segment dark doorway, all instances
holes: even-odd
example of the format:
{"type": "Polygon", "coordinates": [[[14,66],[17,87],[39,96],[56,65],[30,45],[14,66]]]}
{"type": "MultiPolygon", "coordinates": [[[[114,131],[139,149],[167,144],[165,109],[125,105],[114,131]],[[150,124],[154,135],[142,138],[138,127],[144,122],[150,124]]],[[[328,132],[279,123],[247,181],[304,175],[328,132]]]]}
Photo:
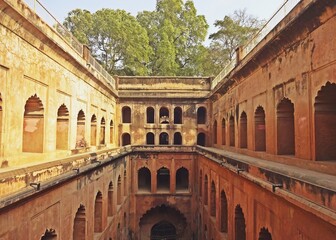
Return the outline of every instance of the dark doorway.
{"type": "Polygon", "coordinates": [[[200,107],[199,109],[198,107],[197,114],[197,124],[205,124],[206,122],[206,108],[204,107],[200,107]]]}
{"type": "Polygon", "coordinates": [[[199,133],[197,136],[197,145],[204,146],[205,146],[206,142],[206,138],[205,133],[199,133]]]}
{"type": "Polygon", "coordinates": [[[235,240],[245,240],[246,238],[246,227],[244,215],[241,207],[239,206],[241,205],[237,205],[235,209],[235,240]]]}
{"type": "Polygon", "coordinates": [[[176,229],[174,225],[167,221],[161,221],[153,226],[151,230],[151,240],[175,240],[176,238],[176,229]]]}
{"type": "Polygon", "coordinates": [[[277,109],[277,154],[282,155],[294,155],[295,153],[295,135],[294,112],[294,105],[289,99],[285,98],[278,104],[277,109]]]}
{"type": "Polygon", "coordinates": [[[152,132],[148,132],[150,133],[147,133],[146,138],[146,144],[149,145],[154,145],[155,143],[155,137],[153,133],[152,132]]]}
{"type": "Polygon", "coordinates": [[[164,132],[160,134],[159,139],[159,144],[162,145],[168,145],[169,143],[169,135],[165,132],[164,132]]]}
{"type": "Polygon", "coordinates": [[[174,110],[174,124],[182,124],[182,111],[181,107],[175,107],[174,110]]]}
{"type": "Polygon", "coordinates": [[[255,151],[266,151],[266,133],[265,116],[265,112],[263,108],[264,107],[258,106],[255,112],[255,151]]]}
{"type": "Polygon", "coordinates": [[[325,86],[323,86],[316,96],[314,105],[315,109],[315,148],[316,160],[321,161],[325,161],[336,160],[336,84],[332,84],[328,82],[325,86]]]}
{"type": "Polygon", "coordinates": [[[162,167],[157,172],[157,191],[170,191],[170,172],[168,168],[162,167]]]}

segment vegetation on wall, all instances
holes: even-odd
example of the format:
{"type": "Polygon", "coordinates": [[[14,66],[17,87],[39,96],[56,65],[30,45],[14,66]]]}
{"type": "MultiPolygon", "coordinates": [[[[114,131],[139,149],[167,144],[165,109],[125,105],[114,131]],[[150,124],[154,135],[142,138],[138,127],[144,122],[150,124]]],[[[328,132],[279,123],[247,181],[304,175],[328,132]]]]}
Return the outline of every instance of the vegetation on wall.
{"type": "Polygon", "coordinates": [[[69,13],[63,24],[80,42],[87,45],[95,57],[105,68],[108,72],[114,75],[130,75],[173,76],[179,75],[186,76],[212,76],[217,74],[233,56],[235,49],[253,35],[260,27],[263,22],[247,14],[245,10],[235,11],[232,16],[226,16],[222,19],[215,22],[218,31],[210,35],[210,44],[205,44],[208,29],[208,25],[204,16],[198,14],[192,0],[163,0],[158,2],[155,11],[142,11],[135,17],[123,10],[103,9],[93,13],[86,10],[76,9],[69,13]]]}

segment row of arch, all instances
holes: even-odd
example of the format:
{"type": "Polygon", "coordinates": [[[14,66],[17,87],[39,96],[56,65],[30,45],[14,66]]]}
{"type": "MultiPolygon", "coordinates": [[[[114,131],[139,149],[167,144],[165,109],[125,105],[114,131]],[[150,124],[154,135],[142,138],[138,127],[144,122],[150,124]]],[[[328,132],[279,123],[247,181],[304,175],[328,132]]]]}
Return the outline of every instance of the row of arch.
{"type": "MultiPolygon", "coordinates": [[[[200,171],[200,175],[199,194],[200,198],[202,198],[205,206],[210,205],[209,208],[210,212],[210,216],[216,218],[217,208],[219,206],[219,212],[220,232],[228,234],[228,209],[229,207],[226,194],[223,188],[220,193],[220,203],[218,204],[216,201],[216,186],[214,181],[211,181],[211,184],[209,186],[209,181],[207,173],[204,176],[204,181],[203,183],[202,176],[203,178],[202,171],[200,171]],[[208,202],[209,195],[211,196],[208,202]],[[210,195],[208,192],[210,189],[210,195]]],[[[246,226],[244,214],[242,209],[239,204],[235,206],[234,217],[235,239],[238,240],[246,240],[246,226]]],[[[272,240],[271,234],[267,228],[261,228],[259,235],[259,240],[272,240]]],[[[207,228],[205,224],[204,231],[204,239],[207,239],[207,228]]]]}
{"type": "MultiPolygon", "coordinates": [[[[168,145],[170,144],[169,135],[167,132],[163,132],[159,134],[159,145],[168,145]]],[[[130,145],[131,143],[131,135],[128,133],[123,133],[121,137],[121,145],[123,146],[130,145]]],[[[173,145],[182,145],[182,134],[179,132],[175,132],[173,136],[173,145]]],[[[155,145],[155,134],[151,132],[150,132],[146,134],[146,144],[149,145],[155,145]]]]}
{"type": "MultiPolygon", "coordinates": [[[[22,152],[43,152],[44,130],[44,107],[42,102],[39,97],[35,94],[27,100],[24,108],[23,137],[22,152]]],[[[106,126],[106,121],[104,117],[99,120],[100,126],[99,136],[97,136],[98,129],[96,114],[91,115],[91,135],[90,143],[86,143],[85,136],[85,131],[86,117],[84,111],[80,110],[77,115],[76,138],[76,147],[83,147],[84,145],[91,144],[91,146],[96,146],[98,137],[99,144],[106,144],[106,129],[109,128],[110,134],[109,142],[113,144],[113,120],[109,121],[109,126],[106,126]]],[[[64,103],[57,109],[56,132],[56,150],[65,150],[69,149],[70,116],[68,108],[64,103]]]]}
{"type": "MultiPolygon", "coordinates": [[[[151,192],[153,183],[152,182],[152,175],[150,170],[146,167],[143,167],[138,170],[138,191],[149,192],[151,192]]],[[[170,186],[171,180],[170,171],[167,167],[163,167],[159,169],[158,169],[156,173],[156,179],[157,191],[170,191],[170,186]]],[[[189,172],[186,168],[182,167],[176,171],[175,178],[175,185],[176,191],[189,191],[189,172]]]]}
{"type": "MultiPolygon", "coordinates": [[[[126,175],[126,170],[124,172],[123,188],[122,186],[122,178],[119,174],[117,181],[116,193],[114,191],[114,186],[112,180],[109,184],[107,194],[107,198],[104,197],[101,191],[98,191],[95,196],[93,212],[93,219],[88,219],[86,207],[82,203],[79,207],[75,215],[73,229],[73,240],[88,240],[87,235],[87,222],[92,221],[94,227],[94,233],[100,233],[104,231],[103,216],[112,217],[116,212],[116,207],[122,205],[123,196],[127,196],[126,175]],[[106,213],[103,212],[105,208],[102,206],[107,199],[107,206],[106,213]],[[114,202],[114,194],[116,194],[116,198],[116,202],[114,202]],[[124,190],[122,194],[122,189],[124,190]]],[[[120,237],[121,228],[120,227],[120,223],[118,223],[117,233],[120,237]]],[[[126,213],[124,213],[124,225],[126,222],[126,213]]]]}
{"type": "MultiPolygon", "coordinates": [[[[170,122],[170,112],[168,108],[166,107],[161,107],[159,111],[159,123],[162,124],[169,124],[170,122]]],[[[131,108],[128,106],[124,106],[122,109],[122,123],[132,123],[132,115],[131,108]]],[[[183,120],[182,108],[180,107],[175,107],[173,111],[174,112],[173,117],[173,123],[176,124],[182,124],[183,120]]],[[[152,107],[147,107],[146,112],[146,123],[150,124],[154,124],[155,122],[155,109],[152,107]]]]}
{"type": "MultiPolygon", "coordinates": [[[[322,87],[315,99],[314,107],[315,139],[315,156],[316,160],[336,160],[336,84],[328,83],[322,87]]],[[[295,155],[295,129],[300,122],[295,120],[295,107],[292,101],[287,98],[283,98],[278,104],[276,108],[276,153],[279,155],[295,155]]],[[[220,127],[216,119],[213,124],[213,143],[216,144],[235,146],[236,142],[235,137],[235,120],[233,114],[228,119],[222,118],[220,127]],[[222,141],[218,143],[218,132],[221,131],[222,141]]],[[[258,106],[254,111],[253,122],[253,145],[255,151],[266,151],[267,145],[266,139],[267,123],[265,117],[265,111],[262,106],[258,106]]],[[[239,116],[238,135],[238,147],[243,148],[247,148],[249,143],[248,126],[248,116],[244,110],[239,116]]]]}
{"type": "MultiPolygon", "coordinates": [[[[166,107],[161,107],[159,110],[159,123],[162,124],[169,124],[170,118],[170,112],[168,108],[166,107]]],[[[122,123],[132,123],[132,112],[130,107],[129,106],[125,106],[123,107],[122,108],[122,123]]],[[[207,111],[205,107],[199,107],[197,110],[197,124],[205,124],[207,120],[207,111]]],[[[173,118],[173,123],[176,124],[182,124],[183,122],[183,115],[182,108],[180,107],[175,107],[173,111],[174,111],[173,118]]],[[[146,123],[150,124],[154,124],[155,122],[155,109],[152,107],[147,107],[146,110],[146,123]]]]}

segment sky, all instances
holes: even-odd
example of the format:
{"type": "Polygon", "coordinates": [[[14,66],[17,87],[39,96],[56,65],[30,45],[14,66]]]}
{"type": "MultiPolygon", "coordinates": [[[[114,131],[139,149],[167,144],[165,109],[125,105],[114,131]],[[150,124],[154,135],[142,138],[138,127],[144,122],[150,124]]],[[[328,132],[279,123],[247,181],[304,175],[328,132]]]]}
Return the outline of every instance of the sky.
{"type": "MultiPolygon", "coordinates": [[[[286,0],[193,0],[198,14],[205,15],[206,18],[209,25],[209,33],[213,33],[217,30],[213,25],[214,21],[223,19],[225,15],[231,15],[235,10],[242,9],[246,9],[247,13],[262,19],[268,20],[283,3],[286,0]]],[[[139,12],[146,10],[150,11],[155,10],[156,0],[39,0],[54,17],[60,22],[62,22],[70,11],[77,8],[85,9],[94,12],[102,8],[123,9],[135,16],[139,12]]],[[[24,0],[28,5],[33,7],[34,0],[24,0]]]]}

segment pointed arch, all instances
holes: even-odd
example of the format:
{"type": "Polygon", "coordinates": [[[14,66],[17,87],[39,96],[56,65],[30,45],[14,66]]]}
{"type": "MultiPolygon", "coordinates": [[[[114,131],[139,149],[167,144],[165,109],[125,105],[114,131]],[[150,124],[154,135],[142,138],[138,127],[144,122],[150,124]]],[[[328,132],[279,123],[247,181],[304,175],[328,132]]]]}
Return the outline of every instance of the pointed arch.
{"type": "Polygon", "coordinates": [[[100,127],[100,138],[99,143],[102,145],[106,144],[105,143],[105,118],[103,117],[101,118],[100,127]]]}
{"type": "Polygon", "coordinates": [[[85,240],[87,239],[86,234],[87,230],[86,229],[86,211],[84,206],[82,205],[81,204],[77,211],[75,216],[73,230],[73,240],[85,240]]]}
{"type": "Polygon", "coordinates": [[[90,141],[91,146],[96,146],[96,141],[97,137],[96,139],[97,133],[97,119],[95,114],[93,114],[91,118],[91,143],[90,141]]]}
{"type": "Polygon", "coordinates": [[[119,174],[117,181],[117,205],[120,205],[122,201],[122,188],[121,190],[122,186],[121,181],[121,177],[119,174]]]}
{"type": "Polygon", "coordinates": [[[266,151],[266,127],[265,116],[265,112],[262,106],[258,106],[255,112],[255,151],[266,151]]]}
{"type": "Polygon", "coordinates": [[[151,192],[151,174],[150,170],[146,167],[142,167],[142,168],[138,170],[138,191],[147,192],[151,192]]]}
{"type": "Polygon", "coordinates": [[[164,166],[157,171],[157,191],[170,191],[170,170],[164,166]]]}
{"type": "Polygon", "coordinates": [[[94,212],[94,231],[95,233],[100,232],[102,232],[103,228],[102,222],[103,218],[103,201],[102,194],[99,190],[98,192],[95,199],[94,212]]]}
{"type": "Polygon", "coordinates": [[[247,116],[245,112],[244,111],[241,113],[240,120],[240,148],[247,148],[247,116]]]}
{"type": "Polygon", "coordinates": [[[210,201],[210,215],[212,216],[216,216],[216,187],[214,181],[212,181],[211,184],[210,201]]]}
{"type": "Polygon", "coordinates": [[[230,138],[229,137],[230,141],[230,146],[235,146],[235,127],[234,118],[231,114],[229,121],[229,128],[230,128],[229,132],[230,138]]]}
{"type": "Polygon", "coordinates": [[[221,232],[227,233],[228,231],[228,205],[226,195],[223,189],[221,192],[220,200],[221,198],[220,209],[220,226],[221,232]]]}
{"type": "Polygon", "coordinates": [[[59,150],[67,150],[69,147],[69,140],[69,113],[68,109],[65,104],[62,104],[58,109],[57,114],[56,133],[56,149],[59,150]]]}
{"type": "Polygon", "coordinates": [[[267,228],[264,227],[260,229],[259,236],[258,240],[272,240],[272,236],[270,232],[269,232],[267,228]]]}
{"type": "Polygon", "coordinates": [[[114,142],[114,125],[113,120],[110,120],[110,143],[113,144],[114,142]]]}
{"type": "Polygon", "coordinates": [[[246,229],[245,218],[241,207],[239,206],[241,205],[237,205],[235,209],[235,239],[238,240],[245,240],[246,238],[246,229]]]}
{"type": "Polygon", "coordinates": [[[209,176],[205,175],[204,182],[204,205],[208,205],[208,186],[209,188],[208,183],[208,177],[209,176]]]}
{"type": "Polygon", "coordinates": [[[182,167],[176,171],[176,191],[184,191],[189,190],[189,172],[186,168],[182,167]]]}
{"type": "Polygon", "coordinates": [[[215,120],[213,124],[213,143],[216,144],[217,144],[217,120],[215,120]]]}
{"type": "Polygon", "coordinates": [[[85,147],[82,145],[85,145],[85,115],[83,110],[80,110],[77,115],[77,121],[76,138],[76,147],[85,147]]]}
{"type": "Polygon", "coordinates": [[[336,160],[336,84],[334,83],[327,82],[325,86],[322,86],[315,99],[314,107],[315,109],[314,113],[315,127],[315,157],[317,161],[325,161],[336,160]]]}
{"type": "Polygon", "coordinates": [[[283,98],[279,103],[277,107],[277,117],[276,115],[277,123],[277,154],[282,155],[294,155],[295,153],[295,135],[294,112],[294,104],[287,98],[283,98]]]}
{"type": "Polygon", "coordinates": [[[113,190],[114,190],[113,187],[113,183],[112,180],[109,184],[108,191],[108,216],[113,216],[114,212],[114,208],[113,193],[114,193],[113,190]]]}
{"type": "Polygon", "coordinates": [[[44,132],[44,109],[43,104],[39,97],[35,94],[29,98],[26,102],[24,109],[23,135],[23,141],[22,139],[23,144],[22,148],[23,152],[32,152],[41,153],[43,152],[44,132]]]}
{"type": "Polygon", "coordinates": [[[226,121],[223,117],[222,122],[222,135],[221,133],[222,139],[222,145],[226,145],[226,121]]]}

